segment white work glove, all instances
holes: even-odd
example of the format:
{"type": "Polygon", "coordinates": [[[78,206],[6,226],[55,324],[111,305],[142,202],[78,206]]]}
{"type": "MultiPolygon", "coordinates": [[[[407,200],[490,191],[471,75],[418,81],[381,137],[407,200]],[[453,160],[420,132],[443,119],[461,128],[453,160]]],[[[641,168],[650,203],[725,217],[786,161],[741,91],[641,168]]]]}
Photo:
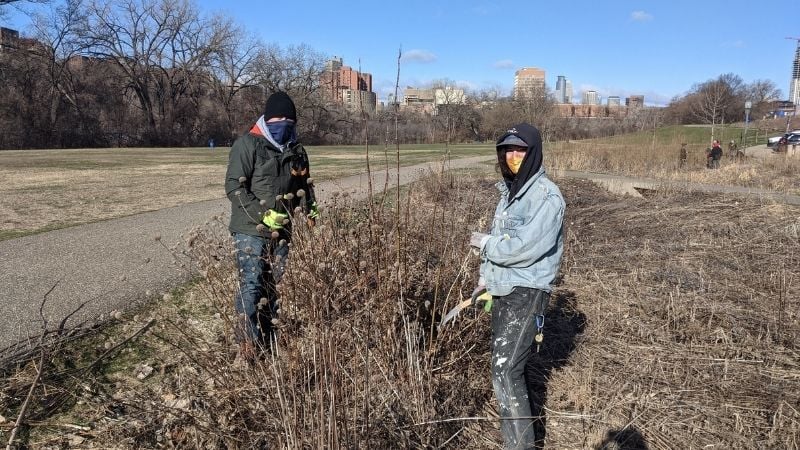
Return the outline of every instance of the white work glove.
{"type": "Polygon", "coordinates": [[[481,251],[483,247],[488,240],[490,236],[488,234],[476,232],[472,232],[470,239],[470,246],[475,248],[481,251]]]}

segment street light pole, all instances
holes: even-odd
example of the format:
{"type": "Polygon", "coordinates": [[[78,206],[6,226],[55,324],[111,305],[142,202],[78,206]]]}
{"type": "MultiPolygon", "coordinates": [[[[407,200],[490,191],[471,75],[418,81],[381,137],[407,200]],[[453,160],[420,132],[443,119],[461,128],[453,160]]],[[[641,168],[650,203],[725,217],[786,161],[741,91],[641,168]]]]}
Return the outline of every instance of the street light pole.
{"type": "Polygon", "coordinates": [[[747,146],[747,133],[749,124],[750,112],[752,104],[751,101],[745,101],[745,128],[742,146],[743,146],[742,151],[743,155],[745,154],[747,146]]]}

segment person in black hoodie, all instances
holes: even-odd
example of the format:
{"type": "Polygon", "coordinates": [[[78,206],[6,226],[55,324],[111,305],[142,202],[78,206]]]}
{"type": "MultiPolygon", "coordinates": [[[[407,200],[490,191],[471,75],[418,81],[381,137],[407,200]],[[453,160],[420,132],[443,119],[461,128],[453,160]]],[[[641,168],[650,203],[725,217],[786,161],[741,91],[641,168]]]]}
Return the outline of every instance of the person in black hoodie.
{"type": "Polygon", "coordinates": [[[474,295],[484,290],[491,295],[492,333],[492,370],[494,390],[499,404],[500,424],[506,448],[521,449],[536,448],[536,437],[531,411],[541,411],[540,405],[533,405],[534,398],[528,392],[535,392],[536,373],[529,366],[535,365],[535,353],[543,339],[544,317],[552,286],[560,266],[563,250],[563,223],[565,204],[559,189],[546,175],[543,167],[542,140],[537,128],[522,122],[509,129],[496,143],[498,162],[503,180],[496,185],[500,192],[500,200],[496,209],[490,234],[473,233],[469,244],[478,249],[481,257],[479,284],[474,295]]]}

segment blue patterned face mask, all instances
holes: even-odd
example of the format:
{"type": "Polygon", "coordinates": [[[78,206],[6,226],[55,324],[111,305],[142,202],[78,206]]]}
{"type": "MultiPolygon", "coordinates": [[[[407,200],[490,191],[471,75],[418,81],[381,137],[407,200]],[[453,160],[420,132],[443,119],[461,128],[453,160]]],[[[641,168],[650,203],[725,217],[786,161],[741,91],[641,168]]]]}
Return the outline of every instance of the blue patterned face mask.
{"type": "Polygon", "coordinates": [[[279,145],[283,146],[292,143],[296,141],[295,124],[292,120],[282,120],[280,121],[266,123],[267,129],[272,137],[279,145]]]}

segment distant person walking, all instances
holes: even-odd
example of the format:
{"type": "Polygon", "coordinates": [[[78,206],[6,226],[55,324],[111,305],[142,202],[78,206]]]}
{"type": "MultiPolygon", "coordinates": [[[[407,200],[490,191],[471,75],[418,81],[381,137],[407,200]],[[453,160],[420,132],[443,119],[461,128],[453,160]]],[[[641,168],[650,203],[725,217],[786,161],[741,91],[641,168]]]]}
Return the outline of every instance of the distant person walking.
{"type": "Polygon", "coordinates": [[[688,157],[687,148],[686,150],[687,143],[682,143],[679,152],[679,168],[685,168],[687,161],[688,157]]]}
{"type": "Polygon", "coordinates": [[[500,200],[496,208],[491,234],[473,233],[469,244],[479,250],[481,257],[479,286],[473,295],[484,290],[491,295],[492,353],[491,365],[493,386],[499,404],[500,426],[507,450],[536,448],[537,440],[534,421],[531,416],[538,415],[543,405],[535,405],[536,386],[542,383],[536,353],[543,337],[544,317],[553,283],[560,266],[563,250],[563,224],[565,204],[559,189],[546,175],[542,163],[542,140],[539,130],[524,122],[509,129],[496,143],[498,163],[503,179],[496,185],[500,192],[500,200]]]}
{"type": "Polygon", "coordinates": [[[297,119],[295,105],[287,93],[277,92],[268,97],[263,114],[248,132],[237,139],[231,148],[225,182],[225,190],[231,202],[231,216],[229,228],[235,241],[236,259],[239,270],[239,288],[234,300],[238,321],[236,325],[236,338],[240,346],[239,357],[251,362],[255,358],[257,351],[272,343],[275,336],[272,320],[277,314],[277,284],[282,277],[289,249],[288,242],[291,238],[292,219],[295,208],[302,208],[312,223],[318,216],[316,201],[309,186],[309,160],[304,147],[298,142],[295,129],[297,119]]]}
{"type": "Polygon", "coordinates": [[[737,154],[737,145],[735,141],[731,140],[728,145],[728,151],[729,157],[733,160],[736,158],[737,154]]]}
{"type": "Polygon", "coordinates": [[[709,168],[714,169],[720,169],[720,162],[723,152],[719,141],[715,139],[712,143],[712,146],[709,153],[709,168]]]}

